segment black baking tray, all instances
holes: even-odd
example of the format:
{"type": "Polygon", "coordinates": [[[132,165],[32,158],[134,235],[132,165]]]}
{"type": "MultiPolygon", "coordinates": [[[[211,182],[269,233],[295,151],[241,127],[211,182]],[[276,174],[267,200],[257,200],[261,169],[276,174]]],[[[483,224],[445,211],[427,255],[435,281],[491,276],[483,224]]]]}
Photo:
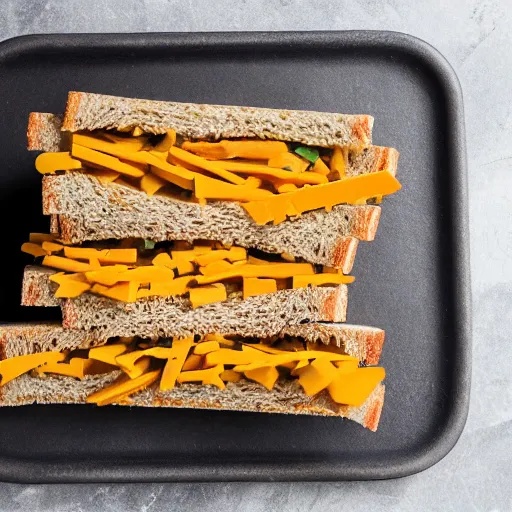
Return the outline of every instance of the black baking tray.
{"type": "Polygon", "coordinates": [[[373,433],[352,422],[337,419],[207,411],[75,406],[30,406],[0,410],[0,479],[26,482],[284,480],[389,479],[418,472],[439,461],[454,446],[466,422],[470,386],[470,276],[469,272],[465,142],[462,96],[457,78],[446,60],[427,43],[400,33],[357,31],[350,32],[59,35],[30,36],[13,39],[0,44],[0,127],[1,131],[0,208],[4,248],[0,255],[3,272],[0,299],[0,322],[46,319],[55,314],[51,309],[21,308],[19,304],[22,267],[26,262],[17,249],[30,231],[48,229],[48,220],[41,215],[40,178],[34,169],[33,156],[26,151],[26,122],[30,111],[62,112],[69,89],[154,99],[371,114],[375,117],[374,144],[394,146],[400,150],[399,176],[404,189],[385,200],[377,239],[372,243],[361,243],[353,273],[358,278],[350,288],[349,321],[383,327],[387,333],[382,362],[387,370],[385,404],[378,433],[373,433]]]}

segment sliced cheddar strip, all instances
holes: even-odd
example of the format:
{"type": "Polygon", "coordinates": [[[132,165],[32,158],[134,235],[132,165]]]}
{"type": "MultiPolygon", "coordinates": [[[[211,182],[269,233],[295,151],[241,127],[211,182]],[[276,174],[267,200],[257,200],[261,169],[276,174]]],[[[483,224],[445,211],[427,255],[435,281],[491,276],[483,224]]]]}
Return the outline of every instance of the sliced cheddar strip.
{"type": "Polygon", "coordinates": [[[200,306],[212,303],[219,302],[223,301],[227,299],[227,292],[224,284],[217,283],[213,284],[196,288],[192,288],[189,290],[190,300],[191,304],[194,309],[200,306]]]}
{"type": "Polygon", "coordinates": [[[244,373],[245,377],[256,382],[263,385],[266,389],[270,391],[274,386],[279,376],[279,373],[275,366],[267,366],[245,371],[244,373]]]}
{"type": "Polygon", "coordinates": [[[334,205],[346,203],[351,204],[356,204],[373,197],[380,195],[387,195],[399,190],[401,186],[397,179],[387,170],[375,173],[360,175],[329,183],[302,188],[294,192],[273,196],[261,201],[253,201],[241,204],[255,222],[261,225],[273,221],[275,225],[285,220],[287,216],[297,216],[304,212],[321,208],[331,209],[334,205]]]}
{"type": "Polygon", "coordinates": [[[22,252],[29,254],[35,257],[39,257],[44,256],[48,253],[38,244],[30,242],[25,242],[27,243],[22,244],[21,249],[22,252]]]}
{"type": "Polygon", "coordinates": [[[286,182],[287,181],[280,180],[276,180],[273,184],[275,188],[278,193],[287,193],[296,191],[298,188],[295,184],[286,182]]]}
{"type": "Polygon", "coordinates": [[[243,278],[243,296],[244,300],[249,297],[264,294],[277,292],[277,282],[273,279],[243,278]]]}
{"type": "Polygon", "coordinates": [[[41,365],[49,363],[55,363],[65,360],[65,355],[58,352],[44,352],[42,353],[38,353],[13,357],[0,361],[0,374],[1,378],[0,382],[0,386],[4,385],[23,374],[28,372],[41,365]]]}
{"type": "Polygon", "coordinates": [[[272,192],[262,189],[255,188],[245,185],[235,185],[218,180],[210,177],[197,174],[195,178],[194,193],[198,199],[223,200],[244,201],[257,201],[273,197],[272,192]]]}
{"type": "Polygon", "coordinates": [[[273,141],[234,141],[224,140],[217,143],[201,142],[191,142],[187,141],[182,144],[182,148],[195,154],[208,159],[215,160],[238,158],[242,158],[260,160],[267,160],[288,150],[285,142],[273,141]]]}
{"type": "Polygon", "coordinates": [[[115,143],[116,148],[120,151],[125,152],[139,152],[148,142],[148,137],[123,137],[107,131],[96,134],[90,133],[85,134],[75,133],[72,134],[72,141],[77,144],[104,152],[109,152],[104,149],[111,146],[101,145],[101,142],[107,143],[115,143]]]}
{"type": "Polygon", "coordinates": [[[208,265],[198,268],[202,275],[212,275],[221,273],[231,270],[232,264],[225,260],[220,260],[208,264],[208,265]]]}
{"type": "Polygon", "coordinates": [[[203,356],[194,354],[190,354],[187,358],[181,369],[181,371],[188,371],[197,370],[202,368],[203,356]]]}
{"type": "Polygon", "coordinates": [[[160,253],[152,259],[152,264],[156,266],[167,267],[165,268],[173,269],[177,267],[176,261],[173,260],[168,253],[164,252],[160,253]]]}
{"type": "MultiPolygon", "coordinates": [[[[308,171],[299,173],[292,172],[278,168],[267,166],[261,164],[247,163],[240,161],[227,161],[222,163],[225,167],[227,169],[233,172],[246,174],[252,176],[256,176],[281,180],[286,183],[302,185],[307,184],[320,184],[329,182],[327,178],[317,173],[308,171]]],[[[289,154],[293,157],[294,155],[289,154]]]]}
{"type": "Polygon", "coordinates": [[[119,159],[113,156],[107,155],[95,150],[81,146],[77,144],[72,144],[72,156],[82,161],[89,162],[106,168],[119,173],[125,175],[137,178],[144,176],[145,172],[141,170],[137,167],[128,163],[121,162],[119,159]]]}
{"type": "Polygon", "coordinates": [[[64,249],[64,255],[69,258],[76,259],[81,259],[88,260],[92,258],[97,258],[100,263],[105,263],[133,264],[137,262],[137,248],[113,249],[104,249],[100,250],[92,248],[68,247],[67,245],[64,249]]]}
{"type": "Polygon", "coordinates": [[[92,359],[106,363],[112,365],[118,366],[116,359],[118,356],[126,352],[128,349],[127,345],[121,343],[119,344],[106,345],[89,349],[88,357],[92,359]]]}
{"type": "Polygon", "coordinates": [[[318,286],[325,285],[348,284],[354,282],[355,278],[352,276],[345,275],[338,273],[328,273],[324,274],[304,275],[299,275],[293,276],[293,288],[302,288],[310,286],[308,285],[318,286]]]}
{"type": "Polygon", "coordinates": [[[173,281],[156,283],[151,283],[149,289],[140,289],[137,294],[137,298],[153,296],[160,296],[164,297],[174,295],[184,295],[189,289],[189,284],[196,278],[193,276],[184,276],[173,279],[173,281]]]}
{"type": "Polygon", "coordinates": [[[157,192],[162,188],[167,185],[168,182],[165,180],[152,173],[150,173],[143,176],[141,180],[140,185],[141,190],[150,196],[154,195],[157,192]]]}
{"type": "Polygon", "coordinates": [[[57,171],[63,171],[77,169],[81,169],[83,166],[80,160],[74,159],[69,152],[51,152],[49,153],[42,153],[36,158],[35,165],[37,171],[42,174],[51,174],[57,171]]]}
{"type": "Polygon", "coordinates": [[[86,174],[96,177],[101,183],[110,183],[115,181],[121,177],[120,173],[115,172],[108,169],[94,169],[87,172],[86,174]]]}
{"type": "Polygon", "coordinates": [[[242,376],[241,374],[229,369],[220,373],[220,378],[225,382],[237,382],[241,380],[242,376]]]}
{"type": "Polygon", "coordinates": [[[363,368],[358,368],[353,372],[348,373],[338,369],[337,375],[327,388],[332,399],[338,403],[347,405],[360,406],[366,399],[378,383],[382,381],[385,377],[385,372],[384,368],[378,367],[367,367],[363,368]]]}
{"type": "Polygon", "coordinates": [[[325,176],[329,175],[330,171],[330,169],[329,168],[321,158],[317,158],[312,168],[312,171],[321,175],[325,176]]]}
{"type": "Polygon", "coordinates": [[[228,365],[246,365],[261,361],[266,361],[269,359],[268,354],[262,351],[258,350],[246,345],[242,345],[242,350],[234,350],[227,348],[223,348],[207,353],[204,360],[205,366],[209,367],[219,365],[217,364],[228,365]]]}
{"type": "Polygon", "coordinates": [[[314,274],[314,269],[313,265],[306,263],[273,263],[266,265],[257,265],[251,264],[233,265],[231,270],[219,274],[199,276],[196,277],[198,284],[210,284],[215,282],[238,277],[270,278],[274,279],[279,278],[288,278],[295,275],[308,274],[314,274]]]}
{"type": "Polygon", "coordinates": [[[344,179],[346,172],[346,167],[344,154],[342,148],[338,146],[334,148],[330,163],[330,171],[335,174],[337,179],[344,179]]]}
{"type": "Polygon", "coordinates": [[[275,156],[268,161],[268,165],[271,167],[285,169],[291,172],[296,173],[301,173],[305,171],[311,163],[287,151],[275,156]]]}
{"type": "Polygon", "coordinates": [[[204,355],[209,353],[210,352],[217,351],[220,349],[220,345],[218,341],[212,340],[208,341],[205,341],[196,345],[194,349],[194,354],[199,355],[204,355]]]}
{"type": "Polygon", "coordinates": [[[86,400],[89,403],[95,403],[100,406],[107,405],[115,402],[119,402],[131,395],[149,386],[157,381],[161,374],[161,370],[154,370],[143,374],[136,378],[132,379],[125,375],[122,376],[109,386],[89,395],[86,400]]]}
{"type": "Polygon", "coordinates": [[[164,137],[154,148],[155,151],[162,152],[168,152],[171,147],[175,145],[176,141],[176,131],[172,129],[168,129],[164,137]]]}
{"type": "Polygon", "coordinates": [[[190,349],[194,345],[193,338],[190,337],[179,340],[174,340],[172,346],[173,354],[173,358],[168,360],[164,368],[160,384],[160,389],[163,391],[168,391],[173,389],[180,373],[181,372],[190,349]]]}
{"type": "Polygon", "coordinates": [[[64,246],[60,244],[54,242],[48,241],[44,241],[42,244],[42,248],[47,254],[51,254],[54,252],[59,252],[63,250],[64,246]]]}
{"type": "Polygon", "coordinates": [[[221,378],[220,379],[220,375],[224,370],[224,365],[218,365],[209,369],[181,372],[177,378],[178,383],[196,382],[200,382],[205,385],[214,385],[221,389],[225,389],[225,385],[221,378]]]}
{"type": "Polygon", "coordinates": [[[44,257],[42,264],[46,266],[69,272],[86,272],[91,270],[91,266],[87,263],[85,263],[71,259],[59,256],[52,255],[48,255],[44,257]]]}
{"type": "Polygon", "coordinates": [[[59,375],[74,377],[80,379],[84,378],[86,369],[88,364],[88,359],[80,358],[73,358],[67,363],[63,363],[57,362],[47,363],[36,369],[37,374],[51,373],[59,375]]]}
{"type": "Polygon", "coordinates": [[[62,281],[59,285],[59,287],[55,293],[55,298],[75,298],[81,295],[92,288],[92,283],[82,281],[75,279],[68,279],[70,280],[62,281]]]}
{"type": "Polygon", "coordinates": [[[317,358],[303,369],[300,372],[299,379],[299,383],[302,387],[306,395],[311,396],[318,393],[324,389],[334,380],[337,375],[337,369],[332,362],[325,358],[317,358]]]}
{"type": "Polygon", "coordinates": [[[233,262],[247,259],[247,252],[245,248],[234,246],[229,249],[210,251],[207,253],[197,256],[195,260],[198,265],[203,266],[209,265],[211,263],[222,260],[227,260],[233,262]]]}
{"type": "Polygon", "coordinates": [[[110,287],[104,286],[100,284],[94,284],[91,289],[91,292],[100,295],[116,300],[127,302],[135,302],[137,299],[137,293],[139,286],[139,282],[128,282],[124,283],[120,283],[110,287]]]}

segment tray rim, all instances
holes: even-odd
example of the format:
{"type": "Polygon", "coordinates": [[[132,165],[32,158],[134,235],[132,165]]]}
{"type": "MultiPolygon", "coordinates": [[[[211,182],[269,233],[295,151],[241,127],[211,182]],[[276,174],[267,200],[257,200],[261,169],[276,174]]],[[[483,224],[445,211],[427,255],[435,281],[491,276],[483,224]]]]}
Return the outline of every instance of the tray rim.
{"type": "Polygon", "coordinates": [[[336,463],[326,461],[290,463],[283,462],[231,463],[173,465],[167,461],[146,463],[134,462],[84,462],[67,464],[62,462],[41,463],[0,456],[0,481],[35,483],[106,482],[227,481],[310,481],[373,480],[405,477],[425,470],[444,458],[455,445],[463,431],[468,414],[471,373],[471,291],[469,256],[469,228],[466,148],[462,88],[455,72],[444,56],[432,46],[419,38],[399,32],[363,30],[346,31],[278,32],[221,32],[42,34],[17,36],[0,42],[0,66],[10,60],[36,51],[46,53],[65,52],[88,48],[100,51],[128,49],[135,52],[157,47],[170,47],[186,49],[192,52],[200,50],[206,45],[214,48],[249,49],[256,47],[269,49],[318,47],[334,49],[349,46],[370,49],[388,49],[402,52],[418,59],[435,74],[446,95],[447,145],[451,168],[450,179],[452,231],[452,252],[454,260],[454,339],[453,394],[456,398],[449,410],[443,428],[429,446],[416,451],[413,455],[399,455],[391,465],[384,460],[370,467],[356,466],[340,461],[336,463]]]}

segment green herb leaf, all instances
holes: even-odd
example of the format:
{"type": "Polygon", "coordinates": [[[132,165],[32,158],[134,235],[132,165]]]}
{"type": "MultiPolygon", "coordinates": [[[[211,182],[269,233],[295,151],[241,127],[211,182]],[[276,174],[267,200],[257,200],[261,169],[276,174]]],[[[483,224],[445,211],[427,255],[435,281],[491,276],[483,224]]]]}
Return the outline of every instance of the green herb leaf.
{"type": "Polygon", "coordinates": [[[319,157],[319,151],[316,149],[302,146],[295,149],[295,153],[309,161],[314,164],[319,157]]]}
{"type": "Polygon", "coordinates": [[[150,250],[154,249],[155,245],[155,242],[151,240],[144,240],[144,249],[146,250],[150,250]]]}

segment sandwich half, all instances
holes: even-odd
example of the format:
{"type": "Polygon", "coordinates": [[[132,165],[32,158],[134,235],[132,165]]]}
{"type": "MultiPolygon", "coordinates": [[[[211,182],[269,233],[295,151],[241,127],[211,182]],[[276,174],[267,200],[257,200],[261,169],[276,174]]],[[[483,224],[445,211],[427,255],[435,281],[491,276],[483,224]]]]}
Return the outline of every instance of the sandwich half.
{"type": "Polygon", "coordinates": [[[384,335],[382,330],[348,325],[309,325],[282,332],[276,336],[260,339],[249,337],[214,334],[184,338],[164,338],[118,337],[91,340],[90,333],[77,333],[55,324],[21,324],[0,327],[0,405],[9,406],[37,403],[87,403],[226,410],[331,416],[349,418],[374,431],[378,428],[384,397],[384,368],[364,365],[377,362],[384,335]]]}
{"type": "Polygon", "coordinates": [[[286,253],[298,258],[350,272],[359,240],[373,240],[380,216],[379,198],[400,188],[395,176],[399,152],[392,148],[371,146],[372,117],[363,116],[151,101],[71,92],[64,117],[39,113],[31,113],[28,129],[28,149],[45,151],[35,164],[44,175],[43,186],[44,213],[52,216],[52,230],[67,244],[111,238],[143,238],[155,241],[211,239],[277,254],[286,253]]]}

